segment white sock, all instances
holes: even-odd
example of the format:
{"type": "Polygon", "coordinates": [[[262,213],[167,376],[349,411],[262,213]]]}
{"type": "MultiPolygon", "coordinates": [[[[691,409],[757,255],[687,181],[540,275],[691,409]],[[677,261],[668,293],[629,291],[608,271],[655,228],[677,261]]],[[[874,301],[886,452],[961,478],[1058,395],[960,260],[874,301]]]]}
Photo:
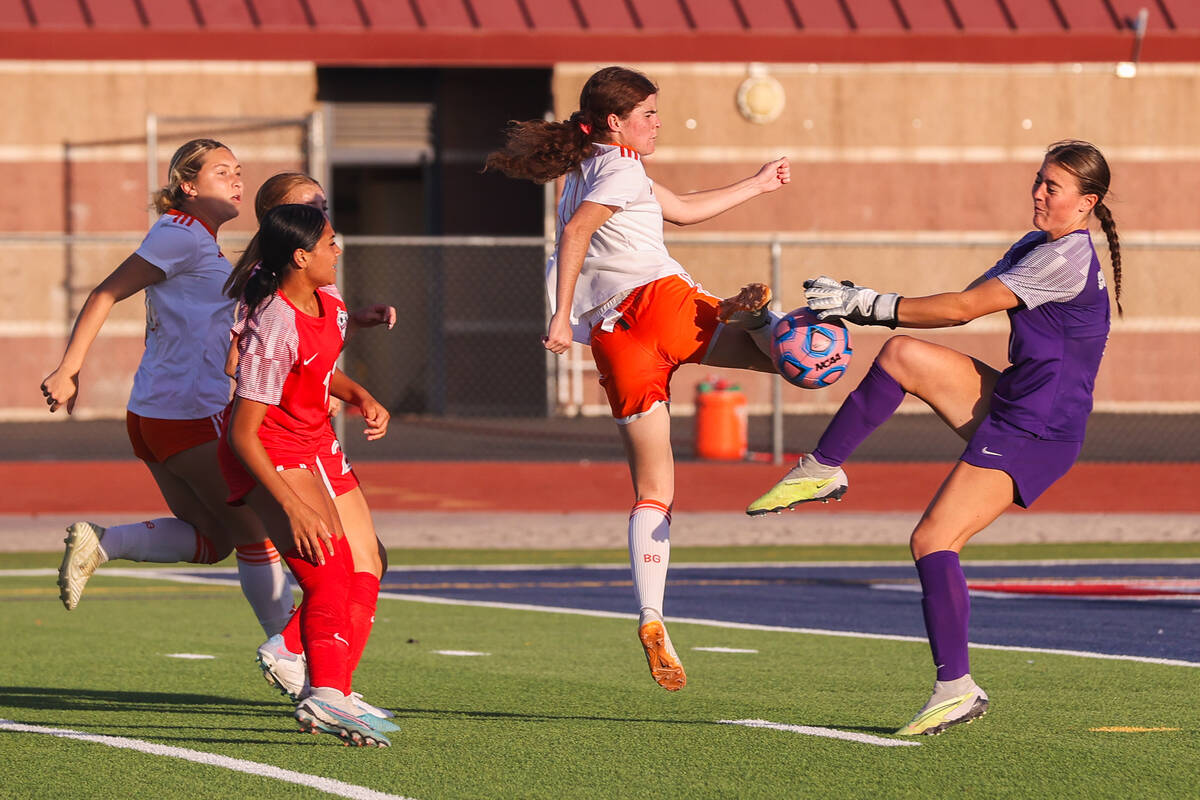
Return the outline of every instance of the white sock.
{"type": "Polygon", "coordinates": [[[778,312],[767,310],[767,320],[762,326],[748,331],[754,342],[763,353],[769,357],[772,357],[773,332],[776,324],[782,317],[778,312]]]}
{"type": "Polygon", "coordinates": [[[286,575],[282,567],[280,555],[270,541],[248,545],[238,546],[236,558],[239,578],[243,593],[268,638],[281,632],[289,621],[294,604],[294,598],[286,575]]]}
{"type": "Polygon", "coordinates": [[[311,696],[322,701],[337,704],[344,704],[347,698],[340,690],[330,687],[312,687],[311,692],[311,696]]]}
{"type": "Polygon", "coordinates": [[[102,547],[109,559],[123,558],[134,561],[160,563],[191,562],[198,551],[198,538],[194,526],[172,516],[137,523],[107,527],[102,538],[102,547]]]}
{"type": "Polygon", "coordinates": [[[629,548],[635,594],[640,609],[650,609],[661,618],[670,551],[669,531],[670,523],[670,512],[668,507],[658,501],[644,500],[634,505],[629,520],[629,548]]]}
{"type": "Polygon", "coordinates": [[[968,673],[958,678],[950,681],[936,681],[930,703],[934,704],[955,697],[961,696],[972,690],[976,684],[968,673]]]}

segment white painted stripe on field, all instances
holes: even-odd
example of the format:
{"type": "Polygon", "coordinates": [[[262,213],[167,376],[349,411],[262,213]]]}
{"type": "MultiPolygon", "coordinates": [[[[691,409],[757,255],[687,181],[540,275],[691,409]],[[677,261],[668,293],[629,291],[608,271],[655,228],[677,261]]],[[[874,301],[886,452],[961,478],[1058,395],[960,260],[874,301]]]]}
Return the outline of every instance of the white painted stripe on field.
{"type": "Polygon", "coordinates": [[[312,788],[330,794],[355,800],[413,800],[406,797],[377,791],[369,788],[336,780],[280,768],[272,765],[134,739],[16,723],[10,720],[0,719],[0,730],[40,734],[95,743],[160,756],[177,758],[199,764],[217,767],[312,788]]]}
{"type": "Polygon", "coordinates": [[[476,651],[458,650],[436,650],[431,652],[439,655],[468,657],[475,656],[490,656],[490,653],[476,651]]]}
{"type": "Polygon", "coordinates": [[[170,653],[165,655],[165,657],[187,660],[208,660],[217,658],[213,655],[205,654],[183,653],[170,653]]]}
{"type": "MultiPolygon", "coordinates": [[[[529,604],[508,603],[493,601],[472,601],[460,599],[386,592],[381,591],[378,598],[395,599],[428,604],[491,608],[631,620],[639,619],[637,614],[586,609],[551,607],[529,604]]],[[[926,637],[780,626],[684,617],[672,617],[672,624],[688,624],[720,628],[863,639],[909,642],[927,645],[926,637]]],[[[1128,661],[1161,665],[1200,668],[1200,662],[1060,649],[968,643],[971,648],[1016,652],[1028,652],[1107,660],[1128,661]]]]}
{"type": "Polygon", "coordinates": [[[721,653],[738,654],[757,654],[760,650],[754,649],[720,647],[716,646],[710,647],[699,646],[690,648],[695,651],[721,653]]]}
{"type": "MultiPolygon", "coordinates": [[[[381,591],[378,597],[428,604],[502,609],[617,619],[636,620],[639,615],[630,613],[488,601],[478,601],[381,591]]],[[[672,618],[673,623],[742,630],[908,642],[927,644],[926,637],[768,625],[696,618],[672,618]]],[[[972,648],[1014,652],[1024,652],[1107,660],[1127,661],[1159,665],[1200,668],[1200,662],[1062,649],[968,643],[972,648]]],[[[113,568],[104,570],[106,574],[199,584],[210,583],[237,585],[236,578],[207,578],[177,573],[171,570],[113,568]]],[[[1088,561],[978,562],[982,564],[1063,563],[1137,563],[1143,560],[1094,560],[1088,561]]],[[[40,574],[57,575],[57,570],[0,570],[0,577],[12,573],[20,575],[40,574]]],[[[1192,563],[1196,559],[1166,559],[1164,563],[1192,563]]]]}
{"type": "Polygon", "coordinates": [[[759,719],[745,719],[741,720],[718,720],[717,723],[783,731],[812,736],[850,741],[877,746],[890,747],[920,746],[919,742],[886,738],[828,728],[777,723],[759,719]]]}

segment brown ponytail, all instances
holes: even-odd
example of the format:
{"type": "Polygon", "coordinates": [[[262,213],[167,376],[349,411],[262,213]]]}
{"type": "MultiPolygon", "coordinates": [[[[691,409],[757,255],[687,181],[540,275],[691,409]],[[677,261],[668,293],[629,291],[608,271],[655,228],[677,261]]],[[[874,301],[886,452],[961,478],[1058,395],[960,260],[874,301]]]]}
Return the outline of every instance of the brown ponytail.
{"type": "Polygon", "coordinates": [[[511,121],[505,133],[505,144],[487,156],[484,171],[495,169],[511,177],[545,183],[578,168],[582,161],[592,155],[594,142],[607,142],[609,136],[608,117],[613,113],[624,120],[635,107],[649,96],[658,92],[658,88],[648,77],[634,70],[613,66],[598,71],[589,78],[581,92],[579,109],[568,120],[560,122],[533,120],[523,122],[511,121]]]}

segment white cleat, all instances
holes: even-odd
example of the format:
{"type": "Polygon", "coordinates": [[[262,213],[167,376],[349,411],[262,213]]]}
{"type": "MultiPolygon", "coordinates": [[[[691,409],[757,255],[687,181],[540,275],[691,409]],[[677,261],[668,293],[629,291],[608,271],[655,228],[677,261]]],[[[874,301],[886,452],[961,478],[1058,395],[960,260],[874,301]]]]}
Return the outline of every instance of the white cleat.
{"type": "Polygon", "coordinates": [[[277,634],[271,637],[258,648],[256,660],[267,682],[295,702],[308,695],[309,689],[306,659],[303,653],[296,654],[288,650],[281,635],[277,634]]]}
{"type": "Polygon", "coordinates": [[[66,547],[58,578],[58,585],[60,589],[60,598],[67,610],[73,610],[78,604],[86,583],[99,565],[106,562],[108,558],[100,544],[106,528],[82,520],[73,524],[66,529],[68,535],[64,540],[66,547]]]}

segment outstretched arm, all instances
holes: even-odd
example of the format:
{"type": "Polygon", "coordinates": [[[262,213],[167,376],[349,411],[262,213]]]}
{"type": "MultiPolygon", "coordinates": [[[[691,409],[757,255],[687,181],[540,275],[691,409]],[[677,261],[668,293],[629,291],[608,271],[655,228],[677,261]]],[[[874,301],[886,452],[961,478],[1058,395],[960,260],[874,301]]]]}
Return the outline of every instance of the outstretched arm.
{"type": "Polygon", "coordinates": [[[65,352],[58,366],[42,382],[41,389],[52,413],[65,405],[69,415],[72,411],[78,396],[78,376],[91,346],[115,304],[165,278],[165,272],[134,253],[124,261],[89,294],[71,332],[65,352]]]}
{"type": "Polygon", "coordinates": [[[777,190],[790,181],[790,164],[786,157],[764,164],[755,175],[724,187],[677,195],[661,184],[655,183],[655,195],[662,209],[665,220],[680,225],[696,224],[716,216],[758,195],[777,190]]]}
{"type": "Polygon", "coordinates": [[[919,297],[901,297],[896,294],[881,294],[869,288],[858,286],[849,281],[838,282],[825,276],[804,282],[807,305],[822,319],[842,319],[859,325],[881,325],[889,327],[928,328],[954,327],[994,312],[1017,307],[1020,302],[1014,293],[997,278],[974,283],[967,290],[919,297]]]}

